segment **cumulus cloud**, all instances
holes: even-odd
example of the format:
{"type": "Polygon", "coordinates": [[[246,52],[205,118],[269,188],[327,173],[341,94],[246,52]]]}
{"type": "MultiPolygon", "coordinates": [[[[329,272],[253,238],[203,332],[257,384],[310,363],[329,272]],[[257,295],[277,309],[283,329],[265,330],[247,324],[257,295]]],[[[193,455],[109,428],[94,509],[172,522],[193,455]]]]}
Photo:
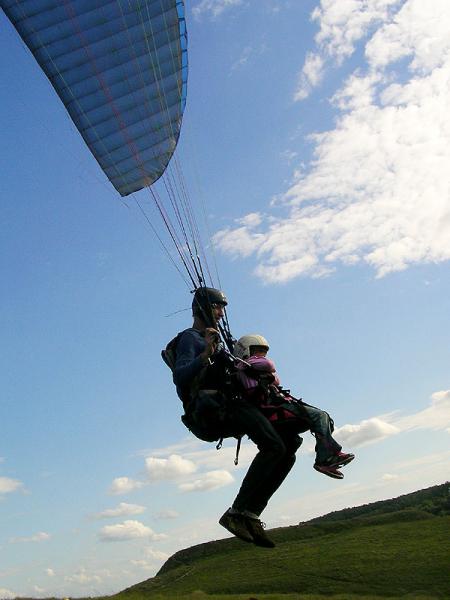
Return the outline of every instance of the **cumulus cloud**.
{"type": "Polygon", "coordinates": [[[366,419],[355,425],[347,424],[340,428],[336,429],[335,435],[339,442],[348,447],[356,447],[379,441],[393,435],[399,433],[399,429],[393,425],[384,421],[381,418],[375,417],[374,418],[366,419]]]}
{"type": "Polygon", "coordinates": [[[49,568],[45,569],[45,571],[46,575],[50,577],[54,577],[55,576],[55,572],[52,568],[49,568]]]}
{"type": "Polygon", "coordinates": [[[134,559],[130,561],[133,565],[146,570],[154,569],[155,565],[167,560],[170,557],[167,553],[155,550],[152,548],[145,548],[143,552],[144,558],[138,559],[134,559]]]}
{"type": "Polygon", "coordinates": [[[13,599],[19,596],[18,595],[18,594],[6,588],[0,588],[0,598],[7,600],[13,599]]]}
{"type": "Polygon", "coordinates": [[[320,84],[324,77],[324,73],[327,63],[339,65],[355,51],[356,43],[365,38],[376,24],[381,24],[391,19],[394,10],[403,0],[348,0],[344,2],[340,0],[322,0],[320,4],[312,13],[311,19],[319,25],[319,31],[315,37],[318,51],[307,53],[299,78],[297,89],[294,95],[294,100],[299,101],[306,99],[314,88],[320,84]]]}
{"type": "Polygon", "coordinates": [[[83,567],[82,567],[75,572],[75,573],[71,575],[65,576],[65,581],[71,583],[75,583],[83,585],[87,584],[96,583],[102,583],[102,578],[98,575],[90,573],[83,567]]]}
{"type": "Polygon", "coordinates": [[[380,441],[390,436],[415,429],[446,430],[450,427],[450,390],[445,390],[432,393],[430,406],[425,409],[409,415],[402,415],[397,412],[364,420],[357,424],[348,424],[336,429],[334,434],[339,441],[349,447],[361,446],[380,441]]]}
{"type": "Polygon", "coordinates": [[[146,547],[143,551],[145,557],[149,559],[160,560],[167,560],[170,556],[166,553],[161,551],[155,550],[154,549],[150,547],[146,547]]]}
{"type": "Polygon", "coordinates": [[[234,481],[233,477],[227,470],[215,470],[203,474],[198,478],[190,482],[182,483],[178,486],[181,492],[208,491],[212,491],[228,485],[234,481]]]}
{"type": "Polygon", "coordinates": [[[10,543],[37,543],[46,541],[50,539],[51,535],[45,532],[39,532],[31,536],[25,537],[14,537],[9,539],[10,543]]]}
{"type": "Polygon", "coordinates": [[[189,475],[196,471],[197,467],[193,462],[182,457],[176,454],[172,454],[167,458],[162,458],[148,457],[145,462],[146,466],[146,472],[149,480],[151,481],[172,480],[189,475]]]}
{"type": "Polygon", "coordinates": [[[336,58],[340,62],[354,52],[356,43],[367,35],[371,28],[378,24],[392,19],[394,9],[402,4],[405,0],[348,0],[344,2],[340,0],[321,0],[320,5],[312,12],[312,20],[317,22],[320,29],[315,39],[317,43],[328,56],[336,58]]]}
{"type": "Polygon", "coordinates": [[[6,494],[15,492],[21,490],[23,487],[23,483],[18,480],[6,477],[0,477],[0,496],[6,494]]]}
{"type": "Polygon", "coordinates": [[[140,488],[144,485],[143,482],[132,479],[124,476],[124,477],[115,478],[113,481],[109,490],[109,493],[113,495],[118,495],[125,494],[140,488]]]}
{"type": "MultiPolygon", "coordinates": [[[[204,470],[214,471],[221,470],[227,470],[234,462],[236,450],[236,439],[225,440],[221,450],[217,452],[216,448],[211,446],[191,451],[186,454],[186,457],[193,461],[200,468],[204,470]]],[[[256,447],[252,442],[243,440],[239,455],[239,463],[237,468],[246,468],[250,463],[254,457],[257,451],[256,447]]]]}
{"type": "Polygon", "coordinates": [[[366,46],[366,55],[372,68],[383,68],[400,59],[411,56],[412,60],[409,66],[411,72],[428,73],[445,63],[450,44],[449,39],[449,25],[450,19],[448,2],[444,0],[436,0],[430,5],[422,0],[407,0],[392,21],[386,23],[375,33],[366,46]]]}
{"type": "Polygon", "coordinates": [[[101,541],[110,542],[135,540],[138,539],[149,539],[155,541],[166,538],[165,534],[156,534],[150,527],[146,526],[141,522],[136,520],[127,520],[120,524],[104,526],[99,533],[99,537],[101,541]]]}
{"type": "Polygon", "coordinates": [[[450,259],[450,181],[448,177],[450,158],[450,120],[446,117],[450,100],[450,4],[445,0],[427,3],[417,0],[372,2],[352,0],[344,3],[324,0],[315,16],[321,25],[318,41],[335,57],[347,57],[353,50],[355,41],[370,33],[365,49],[366,65],[351,74],[331,99],[337,113],[335,128],[309,136],[313,147],[313,160],[297,174],[283,197],[282,216],[264,216],[260,223],[242,221],[217,233],[214,239],[219,248],[235,257],[255,256],[258,262],[255,273],[267,283],[282,283],[299,276],[325,277],[341,265],[365,264],[373,268],[378,278],[416,264],[437,263],[450,259]]]}
{"type": "Polygon", "coordinates": [[[299,84],[294,96],[294,100],[302,100],[308,97],[314,87],[316,87],[321,81],[323,77],[324,59],[318,54],[312,53],[308,53],[303,67],[299,77],[299,84]]]}
{"type": "Polygon", "coordinates": [[[220,16],[225,10],[241,5],[243,2],[243,0],[202,0],[194,6],[193,5],[192,12],[194,17],[199,20],[204,16],[209,17],[214,19],[220,16]]]}
{"type": "Polygon", "coordinates": [[[95,515],[94,514],[95,518],[109,518],[125,516],[135,515],[143,513],[147,509],[143,506],[121,502],[116,508],[107,509],[95,515]]]}

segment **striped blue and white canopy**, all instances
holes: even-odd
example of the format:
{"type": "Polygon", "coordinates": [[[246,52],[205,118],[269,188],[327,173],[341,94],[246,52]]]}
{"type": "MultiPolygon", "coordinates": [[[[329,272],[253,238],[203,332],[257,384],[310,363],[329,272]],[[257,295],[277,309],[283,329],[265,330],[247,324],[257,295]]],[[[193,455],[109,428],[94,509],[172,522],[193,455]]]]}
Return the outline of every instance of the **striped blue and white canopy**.
{"type": "Polygon", "coordinates": [[[52,84],[92,153],[111,182],[120,194],[124,196],[152,184],[163,174],[175,149],[179,136],[186,95],[187,67],[187,37],[184,18],[184,5],[182,0],[0,0],[0,4],[52,84]]]}

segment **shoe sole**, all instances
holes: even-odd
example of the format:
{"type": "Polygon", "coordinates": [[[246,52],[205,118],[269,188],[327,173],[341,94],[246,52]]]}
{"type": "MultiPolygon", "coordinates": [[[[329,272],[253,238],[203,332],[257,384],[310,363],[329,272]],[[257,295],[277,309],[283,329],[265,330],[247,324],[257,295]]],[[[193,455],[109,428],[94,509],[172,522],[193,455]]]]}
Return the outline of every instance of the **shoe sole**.
{"type": "Polygon", "coordinates": [[[267,542],[263,541],[258,541],[260,540],[255,539],[253,543],[257,546],[260,547],[269,548],[273,548],[275,547],[275,543],[271,541],[267,542]]]}
{"type": "Polygon", "coordinates": [[[239,532],[230,527],[224,522],[223,517],[219,520],[219,524],[223,527],[233,535],[239,539],[248,543],[255,543],[254,539],[249,532],[247,537],[243,535],[239,532]]]}
{"type": "Polygon", "coordinates": [[[335,463],[328,466],[338,467],[339,468],[347,465],[354,460],[355,457],[356,456],[352,455],[345,460],[338,463],[335,463]]]}
{"type": "Polygon", "coordinates": [[[320,467],[315,466],[314,464],[314,469],[318,472],[322,474],[326,475],[332,478],[340,480],[344,478],[344,475],[338,471],[333,472],[321,470],[320,467]]]}

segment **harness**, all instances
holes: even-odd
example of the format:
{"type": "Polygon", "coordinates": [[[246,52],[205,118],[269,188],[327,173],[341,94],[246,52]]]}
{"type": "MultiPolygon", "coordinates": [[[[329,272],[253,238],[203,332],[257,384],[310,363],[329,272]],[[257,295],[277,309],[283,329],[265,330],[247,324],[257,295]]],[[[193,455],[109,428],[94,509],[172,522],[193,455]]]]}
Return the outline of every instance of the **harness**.
{"type": "MultiPolygon", "coordinates": [[[[237,437],[237,446],[234,464],[237,465],[243,434],[233,430],[229,423],[225,428],[221,426],[226,420],[232,409],[241,399],[237,391],[234,362],[234,358],[224,348],[213,356],[213,359],[194,379],[190,386],[189,393],[182,399],[185,412],[181,417],[182,422],[195,436],[204,441],[217,442],[216,449],[219,450],[222,446],[224,437],[237,437]]],[[[177,346],[181,337],[184,332],[182,331],[169,341],[165,349],[161,350],[161,357],[165,363],[173,372],[175,368],[177,355],[177,346]]]]}
{"type": "Polygon", "coordinates": [[[179,332],[176,336],[169,341],[165,348],[161,352],[161,356],[166,365],[169,367],[172,372],[174,371],[176,362],[176,349],[179,341],[183,333],[184,332],[179,332]]]}
{"type": "Polygon", "coordinates": [[[273,374],[269,372],[261,371],[250,365],[242,369],[246,375],[257,382],[257,386],[249,391],[249,401],[256,405],[268,419],[272,424],[283,425],[296,424],[296,429],[298,433],[302,433],[310,429],[311,423],[304,406],[309,406],[300,399],[295,398],[290,394],[290,390],[278,385],[274,383],[275,378],[273,374]]]}

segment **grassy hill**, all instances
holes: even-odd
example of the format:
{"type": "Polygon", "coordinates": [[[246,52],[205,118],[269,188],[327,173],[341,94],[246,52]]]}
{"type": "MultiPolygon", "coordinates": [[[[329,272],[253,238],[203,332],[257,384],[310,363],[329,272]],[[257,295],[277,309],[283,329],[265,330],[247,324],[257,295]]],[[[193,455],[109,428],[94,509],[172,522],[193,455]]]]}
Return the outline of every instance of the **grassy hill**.
{"type": "Polygon", "coordinates": [[[248,545],[234,539],[221,540],[198,545],[178,552],[169,558],[155,577],[125,590],[112,598],[119,600],[194,598],[227,597],[246,599],[250,597],[261,599],[279,598],[282,593],[286,599],[329,597],[341,598],[392,597],[450,598],[450,583],[448,575],[449,537],[449,484],[444,484],[393,499],[335,512],[299,525],[271,530],[270,535],[278,545],[275,549],[269,550],[248,545]]]}

